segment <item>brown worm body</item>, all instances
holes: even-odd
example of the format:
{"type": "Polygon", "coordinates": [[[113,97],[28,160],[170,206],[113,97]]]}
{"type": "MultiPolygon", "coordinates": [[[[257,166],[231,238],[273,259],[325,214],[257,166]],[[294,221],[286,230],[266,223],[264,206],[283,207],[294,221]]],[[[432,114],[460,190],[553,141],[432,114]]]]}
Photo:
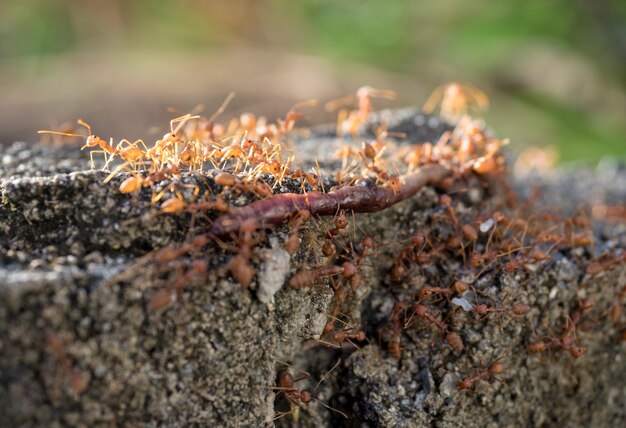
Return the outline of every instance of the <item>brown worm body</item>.
{"type": "Polygon", "coordinates": [[[377,212],[412,196],[425,185],[438,183],[452,174],[451,170],[438,164],[425,166],[414,172],[400,177],[400,185],[395,189],[390,186],[346,186],[330,193],[312,192],[304,194],[296,194],[292,193],[275,195],[263,200],[254,202],[246,206],[232,209],[228,213],[218,217],[211,227],[210,233],[216,236],[223,236],[239,230],[239,226],[248,219],[253,219],[262,227],[278,225],[291,218],[300,211],[307,211],[312,215],[326,216],[335,214],[340,210],[350,210],[356,213],[377,212]]]}

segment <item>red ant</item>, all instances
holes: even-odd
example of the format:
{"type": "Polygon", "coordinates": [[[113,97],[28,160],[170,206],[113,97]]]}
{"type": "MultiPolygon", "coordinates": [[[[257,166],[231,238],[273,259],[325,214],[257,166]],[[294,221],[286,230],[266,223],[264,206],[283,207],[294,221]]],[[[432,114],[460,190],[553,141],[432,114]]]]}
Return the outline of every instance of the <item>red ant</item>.
{"type": "Polygon", "coordinates": [[[321,336],[325,336],[331,333],[333,327],[335,322],[339,322],[347,327],[341,330],[335,330],[330,336],[331,339],[338,344],[338,345],[322,340],[315,339],[315,341],[332,348],[341,349],[343,342],[347,341],[348,342],[357,349],[360,348],[353,342],[362,342],[367,340],[366,333],[361,330],[357,331],[355,326],[349,324],[333,315],[328,315],[329,319],[321,336]]]}
{"type": "MultiPolygon", "coordinates": [[[[494,313],[505,313],[509,311],[516,316],[522,316],[527,314],[530,310],[529,306],[521,302],[517,302],[509,307],[499,306],[489,306],[483,303],[479,304],[472,305],[474,312],[478,315],[482,317],[481,319],[486,318],[489,314],[494,313]]],[[[492,301],[494,300],[490,297],[489,297],[492,301]]]]}
{"type": "Polygon", "coordinates": [[[362,276],[358,268],[361,265],[363,258],[367,256],[368,251],[373,245],[371,238],[366,237],[363,241],[360,253],[354,262],[346,261],[341,265],[343,278],[348,280],[349,284],[349,288],[341,282],[337,286],[331,276],[330,281],[334,289],[334,306],[333,311],[328,320],[324,328],[324,334],[330,332],[333,328],[336,317],[350,294],[356,292],[361,285],[363,280],[362,276]]]}
{"type": "Polygon", "coordinates": [[[290,254],[294,254],[298,250],[300,243],[299,236],[298,232],[304,222],[306,222],[310,217],[310,211],[303,210],[298,212],[294,219],[290,223],[290,233],[289,237],[284,244],[285,248],[290,254]]]}
{"type": "Polygon", "coordinates": [[[168,287],[158,291],[152,297],[148,305],[148,311],[156,311],[167,307],[174,302],[175,297],[175,293],[180,293],[180,291],[185,284],[189,283],[194,276],[199,276],[205,274],[208,268],[208,263],[204,260],[197,260],[192,263],[192,266],[184,274],[180,274],[173,284],[168,287]]]}
{"type": "Polygon", "coordinates": [[[355,332],[351,332],[344,330],[340,330],[335,332],[332,336],[333,340],[341,345],[344,341],[348,341],[354,346],[358,348],[352,341],[361,342],[366,340],[366,335],[364,331],[360,330],[355,332]]]}
{"type": "MultiPolygon", "coordinates": [[[[283,394],[290,406],[290,411],[286,412],[278,412],[274,420],[281,418],[287,415],[292,415],[297,421],[300,407],[306,406],[313,400],[318,402],[328,409],[342,415],[344,418],[349,419],[348,415],[326,404],[322,401],[315,397],[311,391],[307,389],[297,389],[295,384],[312,376],[308,373],[298,369],[303,375],[295,379],[286,369],[284,373],[280,374],[278,380],[278,386],[270,388],[279,392],[277,394],[283,394]]],[[[320,380],[314,389],[314,391],[318,388],[321,383],[341,361],[340,359],[320,380]]]]}
{"type": "Polygon", "coordinates": [[[306,185],[309,185],[313,191],[317,191],[319,187],[319,179],[317,174],[313,173],[307,173],[300,169],[293,170],[287,169],[284,173],[293,179],[301,180],[300,193],[306,193],[306,185]]]}
{"type": "Polygon", "coordinates": [[[349,221],[347,218],[344,210],[340,210],[333,220],[334,228],[327,231],[327,239],[331,239],[336,236],[345,231],[349,226],[349,221]]]}
{"type": "Polygon", "coordinates": [[[504,365],[496,360],[495,362],[491,363],[487,369],[481,370],[472,375],[462,379],[462,380],[457,383],[457,388],[460,390],[467,390],[472,389],[475,383],[479,380],[488,376],[492,376],[500,374],[504,371],[504,365]]]}
{"type": "MultiPolygon", "coordinates": [[[[126,179],[120,184],[119,189],[121,193],[132,193],[137,191],[144,186],[149,186],[151,187],[158,182],[163,180],[170,175],[180,175],[181,172],[178,166],[174,165],[164,168],[153,173],[144,178],[143,178],[138,174],[128,168],[128,163],[124,163],[115,168],[105,179],[102,183],[107,183],[122,170],[126,170],[132,174],[132,176],[126,179]]],[[[154,197],[152,202],[155,202],[154,197]]]]}
{"type": "Polygon", "coordinates": [[[166,264],[179,258],[184,254],[195,249],[198,250],[205,246],[209,241],[209,237],[202,235],[198,235],[189,242],[183,244],[177,248],[171,245],[161,248],[154,253],[153,260],[160,265],[166,264]]]}
{"type": "Polygon", "coordinates": [[[418,295],[421,302],[425,300],[434,295],[443,295],[447,297],[448,295],[453,293],[455,290],[451,288],[435,287],[425,285],[419,290],[418,295]]]}
{"type": "Polygon", "coordinates": [[[492,313],[503,313],[507,311],[507,309],[502,307],[490,307],[485,304],[476,304],[478,305],[473,305],[473,309],[475,313],[484,318],[489,314],[492,313]]]}
{"type": "Polygon", "coordinates": [[[344,322],[336,318],[348,297],[350,291],[347,286],[342,283],[336,284],[332,277],[329,277],[329,280],[334,288],[333,301],[334,306],[332,312],[328,316],[328,318],[323,330],[322,335],[323,337],[333,330],[335,325],[335,321],[339,321],[343,323],[344,322]]]}
{"type": "Polygon", "coordinates": [[[465,293],[469,288],[469,285],[463,281],[460,280],[456,280],[453,285],[453,288],[458,295],[465,293]]]}
{"type": "Polygon", "coordinates": [[[421,266],[431,263],[434,257],[441,253],[445,248],[444,244],[433,248],[432,245],[428,239],[423,233],[420,232],[411,237],[411,245],[407,245],[403,247],[391,269],[390,274],[391,281],[397,282],[401,281],[408,269],[407,264],[414,263],[421,266]],[[426,245],[431,245],[431,251],[424,251],[426,245]]]}
{"type": "Polygon", "coordinates": [[[319,278],[326,276],[337,275],[344,272],[344,268],[339,266],[333,266],[329,267],[324,267],[316,269],[298,271],[294,276],[292,276],[288,283],[291,288],[302,288],[311,287],[316,284],[319,278]]]}
{"type": "Polygon", "coordinates": [[[578,358],[586,353],[587,349],[579,346],[576,331],[576,324],[568,315],[566,318],[566,323],[563,332],[560,337],[550,336],[545,336],[534,342],[528,345],[527,350],[531,353],[540,353],[550,349],[555,349],[568,351],[573,358],[578,358]],[[572,337],[573,336],[576,343],[575,347],[573,342],[572,337]]]}
{"type": "Polygon", "coordinates": [[[445,208],[447,212],[447,216],[450,220],[457,235],[449,239],[446,245],[453,250],[460,250],[463,260],[464,265],[467,265],[466,254],[465,250],[466,246],[465,240],[475,245],[478,240],[478,233],[475,227],[470,224],[465,224],[461,225],[459,220],[456,215],[456,211],[452,204],[452,199],[449,195],[445,194],[440,196],[440,202],[445,208]]]}
{"type": "Polygon", "coordinates": [[[67,354],[65,344],[62,338],[54,333],[50,332],[47,333],[45,338],[47,347],[54,357],[65,373],[67,381],[72,391],[77,394],[83,392],[87,388],[89,380],[87,376],[82,372],[74,367],[70,359],[67,354]]]}
{"type": "Polygon", "coordinates": [[[317,100],[313,99],[308,100],[302,101],[297,103],[291,107],[285,116],[284,120],[279,119],[277,120],[279,133],[284,134],[289,132],[293,130],[296,122],[303,117],[305,117],[303,113],[296,110],[301,107],[312,107],[317,105],[317,100]]]}
{"type": "Polygon", "coordinates": [[[605,257],[604,260],[596,261],[589,264],[586,269],[586,274],[593,276],[597,275],[610,269],[614,266],[622,263],[626,262],[626,252],[622,252],[621,254],[615,257],[605,257]]]}
{"type": "MultiPolygon", "coordinates": [[[[345,260],[340,267],[341,271],[335,270],[342,274],[342,279],[337,284],[331,277],[329,280],[334,290],[333,309],[324,328],[324,334],[329,333],[334,327],[336,316],[342,308],[346,300],[350,295],[358,290],[363,281],[363,277],[360,271],[360,267],[374,245],[374,240],[366,236],[362,239],[360,251],[357,256],[351,243],[349,248],[341,244],[345,253],[350,253],[354,255],[352,259],[345,260]],[[345,279],[347,283],[342,282],[345,279]]],[[[336,248],[330,239],[333,235],[330,231],[326,230],[326,241],[322,249],[324,256],[329,257],[336,256],[336,248]]],[[[348,227],[349,223],[343,212],[341,212],[334,218],[335,229],[340,230],[344,230],[348,227]]],[[[302,279],[306,279],[309,274],[302,274],[302,279]]]]}
{"type": "Polygon", "coordinates": [[[486,109],[489,105],[489,101],[485,93],[472,85],[454,82],[447,84],[441,85],[434,90],[423,106],[423,111],[429,114],[433,113],[438,105],[440,106],[440,114],[445,120],[456,121],[469,110],[474,110],[478,111],[486,109]]]}
{"type": "Polygon", "coordinates": [[[390,277],[392,281],[397,282],[401,281],[407,269],[404,265],[401,260],[399,260],[395,262],[390,271],[390,277]]]}
{"type": "MultiPolygon", "coordinates": [[[[321,247],[324,257],[331,258],[335,258],[337,254],[337,247],[333,241],[340,233],[345,233],[345,232],[349,226],[349,222],[343,210],[340,210],[334,218],[333,220],[334,228],[330,229],[322,222],[318,223],[320,227],[324,229],[324,243],[321,247]]],[[[348,248],[341,244],[344,250],[348,252],[348,248]]]]}
{"type": "Polygon", "coordinates": [[[363,86],[357,90],[356,95],[358,102],[359,110],[358,108],[360,123],[365,123],[373,110],[372,99],[373,97],[380,98],[384,98],[392,100],[396,98],[396,94],[394,90],[376,89],[369,86],[363,86]]]}
{"type": "MultiPolygon", "coordinates": [[[[367,122],[370,114],[373,110],[372,97],[394,99],[396,95],[395,91],[381,89],[377,89],[367,86],[363,86],[357,90],[356,97],[358,104],[358,110],[350,112],[343,110],[339,112],[337,124],[338,126],[338,134],[342,135],[347,134],[356,135],[360,126],[367,122]]],[[[326,111],[332,111],[340,106],[352,103],[355,97],[354,94],[350,96],[328,102],[325,106],[326,111]]]]}
{"type": "Polygon", "coordinates": [[[250,262],[252,251],[253,242],[252,235],[258,226],[255,220],[245,220],[240,227],[239,252],[228,264],[228,268],[233,276],[244,288],[248,288],[251,281],[254,276],[255,272],[250,262]]]}
{"type": "Polygon", "coordinates": [[[394,304],[391,312],[390,321],[392,325],[392,332],[390,340],[388,342],[388,351],[390,356],[395,359],[400,360],[402,348],[401,345],[401,317],[406,315],[406,312],[410,306],[409,302],[403,301],[399,301],[394,304]]]}
{"type": "Polygon", "coordinates": [[[269,197],[273,195],[273,193],[271,189],[267,183],[256,184],[252,184],[242,183],[238,181],[236,177],[232,174],[225,172],[221,172],[216,175],[214,179],[215,183],[221,186],[226,187],[231,187],[236,189],[241,192],[249,192],[257,195],[261,197],[269,197]]]}
{"type": "Polygon", "coordinates": [[[295,379],[289,372],[286,371],[279,376],[278,386],[271,389],[279,391],[278,394],[283,394],[289,403],[290,408],[290,412],[279,412],[277,416],[273,419],[276,420],[290,414],[297,418],[300,407],[308,405],[312,399],[312,395],[310,391],[305,389],[300,390],[295,388],[295,384],[300,381],[310,377],[308,373],[295,379]]]}
{"type": "Polygon", "coordinates": [[[89,134],[87,137],[77,134],[54,131],[41,130],[37,132],[40,134],[48,134],[63,135],[73,137],[77,137],[86,138],[85,145],[80,149],[82,150],[86,148],[92,148],[98,146],[102,149],[98,151],[91,151],[90,156],[92,169],[95,169],[95,164],[93,158],[93,153],[103,153],[105,157],[105,164],[108,164],[107,154],[112,156],[118,153],[118,150],[101,138],[92,134],[91,126],[79,118],[78,124],[87,128],[89,134]]]}
{"type": "Polygon", "coordinates": [[[438,320],[432,313],[428,306],[423,305],[419,303],[412,304],[413,313],[409,319],[409,320],[405,322],[405,329],[409,326],[412,320],[413,316],[417,316],[419,318],[425,319],[440,330],[440,331],[445,332],[448,330],[448,326],[443,322],[438,320]]]}
{"type": "Polygon", "coordinates": [[[245,219],[239,226],[239,238],[233,237],[234,241],[238,241],[239,247],[231,247],[220,241],[214,236],[213,237],[220,246],[225,247],[238,254],[231,259],[223,269],[230,272],[234,279],[244,288],[248,288],[255,274],[255,271],[251,263],[252,251],[253,246],[258,242],[253,239],[253,234],[258,228],[258,224],[256,220],[252,219],[245,219]]]}

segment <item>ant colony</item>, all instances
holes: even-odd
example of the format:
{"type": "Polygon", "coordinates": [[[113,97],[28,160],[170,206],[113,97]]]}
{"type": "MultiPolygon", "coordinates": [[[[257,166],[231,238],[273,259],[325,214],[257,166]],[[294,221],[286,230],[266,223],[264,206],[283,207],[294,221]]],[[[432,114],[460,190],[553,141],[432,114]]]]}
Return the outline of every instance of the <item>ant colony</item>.
{"type": "MultiPolygon", "coordinates": [[[[257,287],[260,249],[268,248],[269,235],[281,237],[284,250],[292,257],[291,273],[286,282],[287,292],[329,294],[323,330],[303,344],[303,353],[314,347],[323,348],[331,361],[366,346],[378,347],[382,357],[395,362],[414,357],[420,345],[437,350],[433,362],[441,370],[455,372],[457,391],[477,391],[506,376],[505,361],[512,356],[512,348],[493,348],[489,354],[477,356],[477,340],[468,333],[479,328],[508,331],[528,358],[553,357],[582,358],[587,351],[580,336],[588,322],[609,317],[613,325],[623,328],[624,290],[608,308],[582,297],[562,313],[563,321],[551,326],[532,303],[533,282],[557,255],[566,255],[586,266],[585,281],[590,281],[626,261],[626,252],[593,255],[594,237],[586,206],[566,217],[532,210],[540,194],[522,202],[506,181],[506,162],[501,150],[509,141],[496,138],[480,119],[473,117],[489,105],[485,93],[470,85],[454,83],[438,87],[426,102],[413,127],[432,127],[430,134],[415,132],[391,123],[372,106],[377,99],[395,99],[394,91],[363,86],[353,95],[326,103],[326,111],[339,111],[332,153],[327,159],[299,159],[298,144],[309,131],[296,127],[305,109],[316,106],[314,99],[298,103],[276,121],[249,113],[220,122],[233,95],[229,94],[216,112],[206,118],[195,111],[173,119],[166,134],[151,145],[142,140],[113,142],[95,135],[87,122],[77,121],[87,132],[86,137],[69,128],[40,133],[84,139],[83,149],[90,149],[90,167],[110,171],[102,184],[115,187],[121,198],[147,198],[153,214],[190,220],[190,234],[184,242],[156,249],[108,283],[115,284],[151,267],[167,282],[161,288],[151,289],[146,309],[156,313],[176,308],[175,302],[184,302],[186,286],[207,276],[210,271],[239,283],[244,294],[257,287]],[[401,219],[405,235],[392,237],[375,227],[365,228],[357,214],[378,212],[418,194],[432,197],[418,224],[401,219]],[[363,307],[368,294],[383,302],[369,314],[363,307]]],[[[316,402],[338,417],[349,418],[348,409],[339,409],[318,398],[317,387],[310,386],[311,374],[282,362],[272,393],[277,404],[276,420],[288,415],[293,419],[316,402]]],[[[83,389],[79,374],[65,356],[62,345],[54,341],[54,353],[73,380],[74,389],[83,389]]],[[[318,367],[324,381],[341,370],[340,360],[333,366],[318,367]]]]}

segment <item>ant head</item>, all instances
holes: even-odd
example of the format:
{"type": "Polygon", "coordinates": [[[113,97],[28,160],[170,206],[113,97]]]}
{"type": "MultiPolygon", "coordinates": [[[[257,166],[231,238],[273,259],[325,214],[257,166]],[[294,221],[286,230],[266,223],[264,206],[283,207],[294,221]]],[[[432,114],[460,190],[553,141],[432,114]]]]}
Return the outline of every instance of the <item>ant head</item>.
{"type": "Polygon", "coordinates": [[[94,147],[98,145],[100,139],[98,137],[91,135],[90,134],[87,138],[85,143],[85,147],[94,147]]]}
{"type": "Polygon", "coordinates": [[[495,211],[492,216],[493,220],[497,223],[502,223],[506,221],[506,215],[499,211],[495,211]]]}
{"type": "Polygon", "coordinates": [[[445,84],[445,89],[446,95],[452,97],[463,96],[464,92],[463,85],[455,82],[453,82],[446,85],[445,84]]]}
{"type": "Polygon", "coordinates": [[[346,335],[347,334],[343,331],[336,331],[332,336],[333,340],[336,342],[342,342],[344,339],[346,335]]]}
{"type": "Polygon", "coordinates": [[[267,170],[270,174],[275,175],[279,174],[280,172],[281,167],[279,162],[275,160],[271,161],[267,161],[265,165],[267,170]]]}
{"type": "Polygon", "coordinates": [[[375,244],[375,243],[372,237],[367,236],[363,238],[362,243],[362,248],[365,249],[373,248],[375,244]]]}
{"type": "Polygon", "coordinates": [[[334,221],[335,226],[340,229],[345,229],[349,224],[349,222],[346,216],[344,211],[343,210],[339,212],[334,221]]]}
{"type": "Polygon", "coordinates": [[[459,294],[461,294],[465,292],[469,289],[469,285],[466,283],[460,280],[456,280],[454,283],[453,287],[455,291],[459,294]]]}
{"type": "Polygon", "coordinates": [[[300,390],[300,401],[304,404],[308,404],[312,399],[312,395],[310,391],[306,390],[302,390],[301,392],[300,390]]]}
{"type": "Polygon", "coordinates": [[[457,388],[460,390],[467,390],[471,389],[473,384],[471,379],[467,378],[463,379],[457,383],[457,388]]]}
{"type": "Polygon", "coordinates": [[[305,176],[305,178],[308,184],[312,186],[316,186],[318,183],[318,179],[317,174],[313,173],[307,173],[305,176]]]}
{"type": "Polygon", "coordinates": [[[424,287],[419,290],[418,294],[420,298],[426,298],[432,295],[433,293],[432,287],[425,285],[424,287]]]}
{"type": "Polygon", "coordinates": [[[505,369],[504,365],[500,362],[496,361],[490,365],[488,369],[489,371],[490,372],[494,374],[501,374],[504,370],[505,369]]]}
{"type": "Polygon", "coordinates": [[[482,315],[483,316],[487,314],[488,310],[488,309],[487,305],[483,304],[477,304],[479,305],[474,305],[474,310],[478,315],[482,315]]]}

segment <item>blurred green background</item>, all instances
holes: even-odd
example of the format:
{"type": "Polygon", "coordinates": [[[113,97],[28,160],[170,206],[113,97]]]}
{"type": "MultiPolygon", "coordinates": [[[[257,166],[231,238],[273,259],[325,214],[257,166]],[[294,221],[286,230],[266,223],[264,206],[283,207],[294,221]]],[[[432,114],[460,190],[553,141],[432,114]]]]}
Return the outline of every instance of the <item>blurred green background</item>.
{"type": "MultiPolygon", "coordinates": [[[[421,105],[435,86],[450,81],[471,82],[489,94],[492,106],[484,118],[502,136],[510,136],[514,147],[556,146],[563,161],[580,160],[595,162],[605,156],[626,157],[626,3],[622,0],[534,0],[499,2],[490,1],[332,0],[205,1],[109,0],[0,0],[0,143],[7,144],[14,140],[35,141],[35,131],[81,117],[93,125],[96,133],[103,136],[137,138],[161,131],[174,114],[171,106],[184,113],[201,102],[209,115],[231,89],[238,96],[229,110],[230,116],[246,110],[276,116],[285,112],[293,102],[312,97],[322,102],[345,95],[365,84],[399,91],[399,101],[380,101],[379,107],[421,105]]],[[[308,112],[312,123],[335,120],[320,107],[308,112]]]]}

